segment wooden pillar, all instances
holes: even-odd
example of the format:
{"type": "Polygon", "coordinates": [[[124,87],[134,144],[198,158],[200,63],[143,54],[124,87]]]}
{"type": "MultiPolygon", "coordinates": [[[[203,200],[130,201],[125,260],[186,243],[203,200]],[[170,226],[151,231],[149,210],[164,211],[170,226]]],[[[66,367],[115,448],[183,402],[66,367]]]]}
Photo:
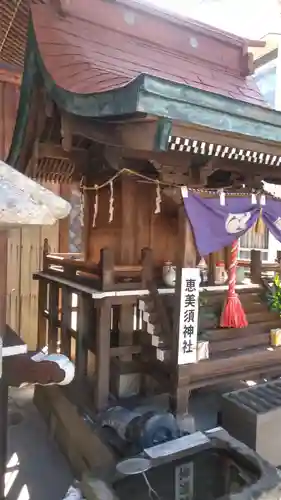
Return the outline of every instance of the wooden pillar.
{"type": "Polygon", "coordinates": [[[75,361],[76,371],[75,379],[79,386],[80,390],[83,390],[83,384],[85,380],[87,373],[88,345],[87,338],[89,338],[91,330],[93,329],[92,321],[93,299],[89,294],[85,294],[81,293],[78,298],[78,319],[77,326],[76,349],[76,357],[75,361]]]}
{"type": "Polygon", "coordinates": [[[37,339],[37,349],[40,350],[44,348],[47,344],[47,321],[44,314],[47,304],[46,305],[47,291],[47,281],[44,279],[39,279],[38,290],[38,306],[37,339]]]}
{"type": "MultiPolygon", "coordinates": [[[[70,218],[69,216],[59,221],[59,252],[62,253],[68,253],[69,251],[69,234],[70,222],[70,218]]],[[[63,198],[69,202],[71,201],[71,190],[72,184],[70,183],[64,183],[60,185],[60,187],[59,191],[60,191],[59,195],[63,198]]]]}
{"type": "Polygon", "coordinates": [[[58,317],[59,295],[59,288],[58,284],[54,282],[49,282],[49,311],[48,334],[48,353],[57,353],[58,331],[58,321],[59,321],[58,317]]]}
{"type": "Polygon", "coordinates": [[[104,409],[108,405],[109,388],[110,366],[110,323],[111,319],[110,315],[111,309],[111,305],[108,299],[104,299],[98,303],[99,307],[97,311],[97,321],[96,344],[96,375],[95,392],[94,396],[95,400],[95,406],[97,411],[104,409]]]}
{"type": "Polygon", "coordinates": [[[62,286],[62,300],[61,323],[61,353],[65,355],[70,358],[71,354],[71,339],[70,330],[71,326],[72,294],[71,289],[66,286],[62,286]]]}
{"type": "Polygon", "coordinates": [[[261,252],[257,250],[252,250],[251,253],[251,260],[250,267],[251,281],[254,283],[259,284],[261,281],[262,261],[261,263],[261,252]]]}
{"type": "MultiPolygon", "coordinates": [[[[122,208],[121,223],[120,262],[125,265],[135,264],[136,254],[136,205],[137,187],[136,180],[130,176],[124,175],[121,180],[121,204],[122,208]]],[[[133,341],[133,328],[134,306],[133,304],[125,304],[120,307],[119,340],[119,346],[125,346],[132,345],[133,341]]],[[[132,359],[132,355],[125,355],[119,358],[123,361],[129,361],[132,359]]]]}
{"type": "MultiPolygon", "coordinates": [[[[48,284],[47,280],[43,279],[39,279],[38,288],[38,311],[37,334],[37,349],[40,350],[46,346],[48,342],[47,337],[47,321],[44,312],[47,307],[47,296],[48,284]]],[[[46,237],[44,240],[43,250],[42,267],[44,272],[48,272],[48,267],[47,256],[49,249],[48,239],[46,237]]]]}
{"type": "MultiPolygon", "coordinates": [[[[4,500],[5,479],[7,452],[7,432],[8,410],[8,386],[3,374],[2,373],[2,367],[1,365],[0,388],[0,500],[4,500]]],[[[0,231],[0,259],[1,263],[0,278],[0,339],[2,345],[6,329],[6,304],[7,282],[7,261],[8,239],[8,233],[5,231],[0,231]]],[[[0,361],[2,365],[2,352],[0,355],[0,361]]]]}
{"type": "Polygon", "coordinates": [[[208,284],[209,286],[213,286],[215,283],[216,264],[216,255],[215,253],[211,253],[209,256],[208,263],[208,284]]]}
{"type": "MultiPolygon", "coordinates": [[[[85,188],[84,195],[84,212],[83,216],[82,237],[82,245],[84,249],[85,261],[91,260],[90,253],[90,241],[91,233],[93,229],[92,227],[93,221],[93,216],[94,200],[95,192],[92,190],[88,190],[88,192],[85,188]]],[[[85,181],[85,187],[87,187],[87,181],[85,181]]]]}
{"type": "Polygon", "coordinates": [[[176,265],[177,267],[176,280],[175,301],[173,322],[172,343],[172,372],[171,376],[172,380],[171,399],[171,409],[177,414],[186,414],[188,410],[188,403],[190,392],[189,387],[180,387],[181,368],[178,364],[179,334],[179,328],[181,289],[181,276],[182,268],[187,267],[194,268],[196,265],[197,253],[194,241],[193,232],[183,205],[179,206],[178,223],[178,240],[176,265]]]}

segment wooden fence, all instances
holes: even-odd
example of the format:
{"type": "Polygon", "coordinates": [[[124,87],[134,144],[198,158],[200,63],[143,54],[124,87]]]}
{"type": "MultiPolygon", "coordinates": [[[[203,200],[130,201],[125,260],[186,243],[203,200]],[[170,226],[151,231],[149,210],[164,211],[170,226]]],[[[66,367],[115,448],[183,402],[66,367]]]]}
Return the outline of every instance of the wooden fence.
{"type": "Polygon", "coordinates": [[[48,238],[51,251],[59,251],[59,222],[55,226],[35,227],[11,230],[9,234],[8,249],[7,284],[7,324],[22,336],[30,349],[35,349],[37,340],[38,304],[38,282],[32,279],[33,273],[38,271],[42,265],[43,246],[44,238],[48,238]]]}

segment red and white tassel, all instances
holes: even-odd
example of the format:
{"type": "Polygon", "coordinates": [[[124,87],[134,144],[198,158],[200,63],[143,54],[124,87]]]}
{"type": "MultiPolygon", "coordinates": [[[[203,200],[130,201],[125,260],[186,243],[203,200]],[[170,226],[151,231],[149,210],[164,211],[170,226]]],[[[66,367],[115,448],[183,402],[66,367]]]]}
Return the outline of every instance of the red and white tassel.
{"type": "Polygon", "coordinates": [[[244,310],[240,300],[235,290],[236,286],[236,273],[238,261],[238,241],[234,241],[232,245],[231,252],[231,260],[229,268],[229,275],[228,290],[226,302],[223,310],[221,315],[220,326],[223,328],[243,328],[249,325],[248,324],[244,310]]]}

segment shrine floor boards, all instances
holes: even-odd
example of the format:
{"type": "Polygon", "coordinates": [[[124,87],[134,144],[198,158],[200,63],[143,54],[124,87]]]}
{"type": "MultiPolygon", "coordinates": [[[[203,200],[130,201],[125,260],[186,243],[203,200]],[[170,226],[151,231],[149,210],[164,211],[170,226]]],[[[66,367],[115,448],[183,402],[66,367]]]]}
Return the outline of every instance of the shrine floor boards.
{"type": "Polygon", "coordinates": [[[47,430],[43,420],[32,403],[33,391],[25,388],[20,390],[10,389],[9,408],[10,417],[9,434],[9,443],[8,466],[6,477],[6,488],[7,500],[61,500],[69,486],[73,480],[71,473],[65,460],[59,451],[54,441],[48,437],[47,430]]]}

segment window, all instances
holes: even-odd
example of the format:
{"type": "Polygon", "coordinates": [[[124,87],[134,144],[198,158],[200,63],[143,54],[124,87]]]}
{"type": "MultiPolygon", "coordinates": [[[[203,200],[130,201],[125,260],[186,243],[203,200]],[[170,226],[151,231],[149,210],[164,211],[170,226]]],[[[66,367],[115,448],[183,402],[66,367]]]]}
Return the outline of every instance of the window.
{"type": "Polygon", "coordinates": [[[268,253],[269,235],[269,231],[265,227],[263,233],[257,233],[255,230],[255,224],[240,238],[239,243],[239,249],[238,258],[242,260],[250,260],[251,256],[251,250],[255,249],[256,250],[260,250],[262,257],[262,261],[268,262],[268,253]]]}

